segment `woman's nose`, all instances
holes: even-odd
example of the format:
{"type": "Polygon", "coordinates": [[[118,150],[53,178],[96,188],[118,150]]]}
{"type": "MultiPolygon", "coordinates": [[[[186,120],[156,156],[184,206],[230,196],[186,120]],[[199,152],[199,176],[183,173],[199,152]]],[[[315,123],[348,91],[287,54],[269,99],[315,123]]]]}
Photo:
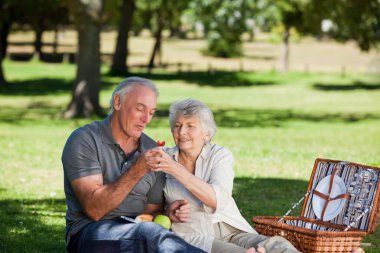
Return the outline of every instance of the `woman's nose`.
{"type": "Polygon", "coordinates": [[[186,132],[186,128],[184,127],[180,127],[179,130],[179,135],[184,135],[186,132]]]}

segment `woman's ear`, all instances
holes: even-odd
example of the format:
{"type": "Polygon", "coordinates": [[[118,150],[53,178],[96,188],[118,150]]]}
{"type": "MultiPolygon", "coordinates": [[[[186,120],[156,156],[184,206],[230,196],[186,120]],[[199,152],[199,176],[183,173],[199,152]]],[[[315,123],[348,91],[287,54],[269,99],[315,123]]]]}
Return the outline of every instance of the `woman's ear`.
{"type": "Polygon", "coordinates": [[[207,131],[204,135],[204,144],[206,144],[210,141],[211,137],[211,134],[208,132],[207,131]]]}

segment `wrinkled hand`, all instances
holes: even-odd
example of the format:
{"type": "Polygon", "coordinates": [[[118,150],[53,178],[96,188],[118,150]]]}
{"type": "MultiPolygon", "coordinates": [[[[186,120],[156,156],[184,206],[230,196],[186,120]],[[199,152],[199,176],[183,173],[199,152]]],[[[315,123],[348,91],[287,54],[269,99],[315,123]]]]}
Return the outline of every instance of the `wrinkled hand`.
{"type": "Polygon", "coordinates": [[[167,212],[167,214],[172,221],[172,222],[183,223],[187,222],[189,220],[190,214],[190,205],[188,201],[183,199],[181,200],[176,200],[169,205],[167,212]]]}
{"type": "Polygon", "coordinates": [[[140,176],[141,177],[145,175],[147,173],[151,171],[148,164],[147,165],[148,157],[149,157],[152,155],[148,153],[150,152],[148,151],[141,154],[135,163],[131,168],[130,173],[136,176],[140,176]]]}
{"type": "Polygon", "coordinates": [[[152,149],[147,152],[147,165],[149,166],[150,170],[156,172],[161,171],[170,174],[179,166],[180,166],[173,158],[164,151],[163,151],[162,147],[158,147],[153,149],[152,149]]]}

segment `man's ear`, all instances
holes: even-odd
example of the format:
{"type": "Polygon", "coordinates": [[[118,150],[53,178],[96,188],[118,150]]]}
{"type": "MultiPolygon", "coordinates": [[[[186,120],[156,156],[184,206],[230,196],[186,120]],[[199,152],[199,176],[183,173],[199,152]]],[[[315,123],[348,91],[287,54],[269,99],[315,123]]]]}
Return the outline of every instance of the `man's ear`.
{"type": "Polygon", "coordinates": [[[114,98],[114,102],[113,104],[114,110],[118,111],[119,109],[120,111],[121,105],[121,100],[120,95],[116,95],[114,98]]]}

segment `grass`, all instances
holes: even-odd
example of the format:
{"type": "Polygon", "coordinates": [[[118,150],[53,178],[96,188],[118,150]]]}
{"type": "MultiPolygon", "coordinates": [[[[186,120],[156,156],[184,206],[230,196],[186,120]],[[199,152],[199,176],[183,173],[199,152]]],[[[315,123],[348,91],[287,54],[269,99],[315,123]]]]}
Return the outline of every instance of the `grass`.
{"type": "MultiPolygon", "coordinates": [[[[209,74],[201,72],[173,73],[158,71],[148,75],[133,68],[134,74],[153,79],[160,89],[159,110],[146,132],[154,138],[167,140],[169,145],[173,144],[168,127],[168,106],[175,100],[190,97],[198,98],[210,105],[214,112],[219,129],[214,141],[229,148],[235,156],[235,181],[234,196],[244,216],[248,220],[257,215],[282,215],[305,194],[315,157],[321,157],[351,161],[380,167],[380,110],[380,79],[378,75],[351,74],[301,73],[294,72],[284,75],[271,72],[227,72],[219,71],[209,74]]],[[[10,83],[7,89],[0,92],[0,248],[0,252],[65,252],[64,242],[65,208],[62,171],[60,157],[64,143],[72,130],[94,119],[63,120],[60,116],[70,100],[71,85],[75,75],[75,66],[67,64],[51,65],[36,62],[20,63],[4,61],[5,72],[10,83]]],[[[105,108],[113,88],[123,77],[109,76],[106,68],[103,68],[101,102],[105,108]]],[[[380,228],[376,234],[365,237],[365,242],[371,243],[365,252],[380,252],[380,228]]],[[[298,216],[299,209],[292,214],[298,216]]]]}

